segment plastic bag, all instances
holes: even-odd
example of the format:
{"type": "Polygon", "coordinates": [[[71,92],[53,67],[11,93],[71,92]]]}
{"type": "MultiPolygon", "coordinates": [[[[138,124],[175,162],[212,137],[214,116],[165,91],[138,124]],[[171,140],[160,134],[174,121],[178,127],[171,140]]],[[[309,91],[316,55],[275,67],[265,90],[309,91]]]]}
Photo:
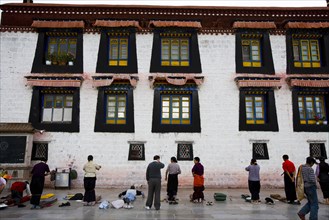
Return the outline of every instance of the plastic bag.
{"type": "Polygon", "coordinates": [[[118,209],[122,208],[124,204],[124,200],[120,199],[118,200],[116,200],[111,203],[114,208],[118,209]]]}
{"type": "Polygon", "coordinates": [[[106,209],[110,208],[110,204],[109,201],[105,200],[101,202],[99,206],[99,209],[106,209]]]}

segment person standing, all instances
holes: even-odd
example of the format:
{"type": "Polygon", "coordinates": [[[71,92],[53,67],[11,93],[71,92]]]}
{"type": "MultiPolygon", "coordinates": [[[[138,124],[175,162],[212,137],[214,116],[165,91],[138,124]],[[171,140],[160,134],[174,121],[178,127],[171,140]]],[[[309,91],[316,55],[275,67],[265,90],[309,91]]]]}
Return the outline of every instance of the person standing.
{"type": "Polygon", "coordinates": [[[177,204],[177,202],[175,198],[177,194],[178,188],[178,175],[181,174],[181,170],[179,164],[178,166],[176,157],[171,157],[171,163],[168,165],[165,176],[165,180],[167,180],[167,192],[169,204],[177,204]]]}
{"type": "Polygon", "coordinates": [[[200,163],[200,159],[199,157],[195,157],[194,160],[194,165],[192,169],[192,174],[194,178],[193,184],[193,188],[194,192],[192,196],[192,201],[196,203],[197,202],[203,202],[204,198],[204,194],[203,192],[205,188],[204,185],[204,168],[202,164],[200,163]]]}
{"type": "Polygon", "coordinates": [[[31,195],[30,186],[28,181],[23,182],[17,181],[18,182],[14,182],[11,186],[11,197],[14,201],[16,205],[20,208],[25,206],[26,205],[22,204],[23,193],[25,189],[27,196],[29,196],[31,195]]]}
{"type": "Polygon", "coordinates": [[[45,176],[49,174],[50,170],[49,171],[49,166],[45,163],[47,163],[47,159],[46,158],[42,158],[40,163],[36,164],[32,169],[31,173],[32,175],[31,185],[30,185],[32,196],[30,202],[31,206],[32,205],[31,209],[39,209],[41,208],[40,203],[41,196],[43,191],[45,179],[45,176]]]}
{"type": "Polygon", "coordinates": [[[95,205],[96,203],[96,195],[95,191],[96,179],[96,171],[99,170],[100,170],[101,166],[93,162],[93,156],[91,155],[90,154],[87,158],[88,162],[84,165],[83,170],[85,171],[84,178],[84,185],[85,191],[83,201],[84,201],[84,205],[91,206],[95,205]]]}
{"type": "Polygon", "coordinates": [[[251,194],[251,203],[254,204],[258,204],[260,203],[260,199],[259,195],[261,186],[260,183],[260,167],[257,163],[256,159],[251,159],[250,165],[244,169],[249,172],[248,178],[248,182],[249,190],[251,194]]]}
{"type": "Polygon", "coordinates": [[[305,220],[305,215],[309,214],[310,212],[310,220],[317,220],[318,218],[318,210],[319,208],[318,203],[317,190],[315,174],[313,168],[312,170],[312,166],[316,163],[315,159],[311,157],[307,157],[306,160],[306,164],[302,165],[301,168],[302,176],[304,184],[304,191],[308,200],[306,204],[301,208],[297,214],[301,220],[305,220]]]}
{"type": "Polygon", "coordinates": [[[286,199],[289,204],[300,203],[294,200],[297,200],[296,194],[295,181],[295,179],[296,171],[294,163],[289,160],[289,156],[287,155],[283,155],[282,157],[284,161],[282,164],[282,166],[284,173],[283,172],[284,178],[284,185],[285,189],[286,199]]]}
{"type": "Polygon", "coordinates": [[[324,203],[329,205],[329,164],[325,162],[325,158],[323,157],[321,157],[319,158],[320,162],[317,166],[316,171],[316,175],[320,184],[321,189],[323,194],[324,199],[324,203]]]}
{"type": "Polygon", "coordinates": [[[146,179],[148,183],[148,195],[146,203],[145,209],[151,209],[153,201],[153,197],[154,199],[154,206],[156,210],[160,210],[160,202],[161,182],[161,169],[165,166],[164,164],[160,162],[160,156],[156,155],[153,158],[154,161],[149,164],[146,171],[146,179]]]}

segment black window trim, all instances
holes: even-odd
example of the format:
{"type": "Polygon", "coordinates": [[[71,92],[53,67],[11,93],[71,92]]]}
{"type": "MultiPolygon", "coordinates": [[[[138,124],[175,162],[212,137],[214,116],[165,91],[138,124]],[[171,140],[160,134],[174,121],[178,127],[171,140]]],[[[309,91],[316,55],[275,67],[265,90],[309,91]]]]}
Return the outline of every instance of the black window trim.
{"type": "MultiPolygon", "coordinates": [[[[153,113],[152,128],[152,133],[158,133],[177,132],[198,133],[202,132],[201,131],[200,118],[199,101],[197,88],[190,91],[193,93],[191,95],[191,113],[192,117],[191,120],[191,124],[187,125],[183,124],[161,124],[161,98],[160,100],[161,94],[161,89],[159,88],[155,88],[154,91],[153,113]]],[[[174,86],[170,88],[175,88],[174,86]]]]}
{"type": "Polygon", "coordinates": [[[250,73],[269,74],[274,75],[275,73],[273,60],[269,34],[267,30],[259,29],[240,29],[236,31],[236,73],[250,73]],[[244,67],[243,65],[242,52],[242,34],[262,34],[260,41],[262,66],[260,67],[244,67]]]}
{"type": "Polygon", "coordinates": [[[80,102],[80,88],[76,88],[72,87],[68,88],[64,87],[63,88],[51,87],[52,88],[46,87],[33,87],[31,106],[30,110],[29,121],[35,129],[56,132],[79,132],[80,102]],[[73,102],[72,115],[72,119],[71,123],[45,123],[41,122],[42,108],[42,95],[41,91],[45,89],[54,90],[58,89],[63,90],[73,90],[73,102]]]}
{"type": "Polygon", "coordinates": [[[299,110],[298,105],[298,93],[302,91],[305,95],[309,94],[312,95],[318,92],[327,92],[327,94],[324,94],[325,98],[325,105],[327,117],[326,118],[328,121],[329,111],[329,88],[307,88],[295,87],[292,89],[292,93],[293,121],[293,130],[296,132],[329,132],[329,124],[325,125],[321,124],[320,125],[312,124],[311,125],[305,124],[306,125],[300,124],[299,110]]]}
{"type": "Polygon", "coordinates": [[[328,74],[329,72],[329,36],[328,31],[324,30],[296,29],[290,29],[286,31],[286,39],[287,69],[287,74],[328,74]],[[321,67],[317,68],[310,68],[294,67],[294,58],[293,54],[292,35],[295,34],[319,34],[323,36],[319,38],[319,42],[321,61],[321,67]]]}
{"type": "Polygon", "coordinates": [[[126,90],[127,92],[127,105],[126,109],[127,115],[126,120],[127,124],[106,124],[105,121],[105,106],[106,102],[105,97],[105,91],[108,90],[113,90],[113,88],[111,87],[99,87],[98,90],[97,107],[96,111],[95,124],[94,131],[97,132],[106,132],[127,133],[133,133],[135,132],[134,123],[134,117],[133,88],[131,87],[118,89],[118,91],[122,90],[126,90]]]}
{"type": "Polygon", "coordinates": [[[33,63],[31,73],[79,73],[83,74],[83,31],[80,29],[52,29],[47,28],[43,29],[39,29],[39,34],[33,63]],[[46,32],[73,32],[77,33],[77,39],[76,58],[73,66],[65,65],[66,66],[56,65],[45,65],[45,59],[47,44],[47,39],[46,32]]]}
{"type": "Polygon", "coordinates": [[[202,73],[200,57],[198,41],[197,30],[189,28],[154,28],[154,33],[152,51],[150,71],[152,73],[162,72],[165,73],[202,73]],[[161,66],[161,40],[160,33],[171,33],[169,32],[187,33],[191,33],[190,42],[190,48],[189,53],[190,57],[189,61],[190,65],[188,66],[161,66]]]}
{"type": "Polygon", "coordinates": [[[240,88],[240,100],[239,127],[239,131],[275,131],[275,132],[279,131],[278,123],[277,119],[276,106],[275,102],[274,89],[272,88],[240,88]],[[247,124],[246,121],[246,113],[245,98],[246,94],[251,91],[265,91],[266,93],[264,95],[266,99],[266,116],[267,114],[266,123],[264,124],[247,124]]]}
{"type": "Polygon", "coordinates": [[[101,34],[99,46],[97,62],[96,69],[96,73],[137,73],[138,71],[137,61],[136,42],[136,32],[135,28],[105,28],[101,30],[101,34]],[[128,55],[128,66],[109,66],[108,63],[109,62],[108,58],[109,40],[109,36],[106,34],[110,32],[114,32],[118,33],[122,32],[129,33],[128,50],[129,50],[128,55]]]}

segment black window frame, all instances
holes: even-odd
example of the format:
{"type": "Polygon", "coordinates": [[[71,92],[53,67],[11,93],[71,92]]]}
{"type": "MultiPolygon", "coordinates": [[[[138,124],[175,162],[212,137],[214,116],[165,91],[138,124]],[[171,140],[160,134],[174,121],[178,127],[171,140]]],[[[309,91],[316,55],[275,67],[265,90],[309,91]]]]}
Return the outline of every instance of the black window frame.
{"type": "Polygon", "coordinates": [[[82,29],[60,29],[44,28],[39,30],[38,39],[34,59],[32,67],[31,73],[79,73],[83,74],[83,33],[82,29]],[[73,66],[66,65],[60,66],[62,65],[47,65],[45,64],[47,45],[47,32],[64,32],[71,33],[73,32],[77,34],[76,57],[73,66]]]}
{"type": "Polygon", "coordinates": [[[329,125],[319,124],[320,125],[314,124],[300,124],[300,119],[298,103],[298,96],[300,93],[304,95],[306,95],[311,94],[309,95],[319,94],[324,95],[326,112],[326,119],[328,122],[329,112],[329,88],[307,88],[295,87],[292,89],[292,93],[293,121],[293,130],[296,132],[329,132],[329,125]]]}
{"type": "Polygon", "coordinates": [[[176,86],[169,86],[168,88],[164,88],[160,86],[155,88],[154,89],[153,113],[152,128],[152,133],[161,133],[174,132],[181,133],[185,132],[190,133],[200,133],[201,131],[200,118],[200,114],[198,92],[196,88],[187,88],[176,86]],[[181,91],[187,90],[191,92],[191,124],[161,124],[161,93],[164,89],[169,91],[174,89],[183,90],[181,91]]]}
{"type": "Polygon", "coordinates": [[[193,161],[194,158],[193,153],[193,143],[178,143],[177,146],[177,160],[182,161],[193,161]],[[189,147],[189,151],[192,153],[190,153],[190,157],[188,158],[181,157],[180,153],[180,149],[181,145],[187,145],[189,147]]]}
{"type": "Polygon", "coordinates": [[[252,154],[253,152],[252,157],[253,159],[262,160],[269,160],[269,156],[267,143],[255,142],[254,144],[253,142],[252,149],[252,154]],[[256,152],[256,145],[261,145],[263,148],[264,152],[264,156],[261,155],[256,152]]]}
{"type": "Polygon", "coordinates": [[[44,158],[47,160],[48,160],[48,143],[44,142],[33,142],[32,150],[31,159],[32,160],[40,160],[44,158]],[[40,144],[45,145],[45,156],[39,157],[36,156],[37,148],[41,146],[37,146],[40,145],[42,145],[40,144]]]}
{"type": "Polygon", "coordinates": [[[109,28],[105,29],[101,29],[101,36],[99,46],[97,62],[96,69],[96,73],[137,73],[138,71],[137,61],[136,42],[136,32],[135,28],[109,28]],[[129,33],[128,42],[128,65],[126,66],[109,66],[108,61],[109,63],[109,58],[108,60],[109,54],[109,38],[108,33],[112,33],[110,32],[119,33],[129,33]]]}
{"type": "Polygon", "coordinates": [[[286,32],[286,40],[287,70],[287,74],[328,74],[329,70],[329,36],[328,31],[324,30],[304,29],[288,29],[286,32]],[[310,35],[318,35],[316,34],[322,35],[319,39],[319,40],[321,67],[317,68],[311,67],[308,68],[304,67],[294,67],[293,41],[293,35],[295,34],[310,35]]]}
{"type": "Polygon", "coordinates": [[[309,146],[310,153],[310,157],[315,157],[313,158],[319,159],[319,157],[323,157],[323,158],[327,159],[327,154],[325,146],[325,143],[310,143],[309,146]],[[314,155],[314,153],[312,147],[314,147],[314,145],[316,145],[319,144],[320,146],[321,155],[319,156],[314,155]]]}
{"type": "Polygon", "coordinates": [[[61,87],[63,88],[55,87],[33,87],[31,106],[30,110],[29,121],[33,126],[35,128],[39,130],[43,130],[55,132],[79,132],[79,128],[80,104],[80,88],[70,87],[61,87]],[[49,123],[47,122],[41,122],[42,110],[42,91],[45,90],[54,91],[54,93],[51,92],[47,94],[54,94],[60,91],[59,95],[67,90],[71,91],[73,94],[72,121],[70,122],[62,122],[64,123],[56,122],[49,123]]]}
{"type": "Polygon", "coordinates": [[[198,41],[197,30],[189,28],[154,28],[154,33],[152,51],[150,71],[152,73],[162,72],[165,73],[202,73],[200,57],[198,41]],[[187,33],[191,34],[189,45],[189,66],[161,66],[161,40],[160,33],[187,33]]]}
{"type": "Polygon", "coordinates": [[[271,131],[275,132],[279,131],[279,128],[277,118],[275,99],[274,93],[274,89],[272,88],[240,88],[240,92],[239,123],[239,131],[271,131]],[[266,120],[265,124],[247,124],[246,121],[246,112],[245,97],[250,93],[256,93],[258,92],[263,93],[262,95],[264,96],[266,105],[265,109],[266,113],[266,120]]]}
{"type": "Polygon", "coordinates": [[[129,161],[145,161],[145,144],[143,143],[130,143],[129,147],[128,160],[129,161]],[[134,158],[132,155],[132,153],[134,145],[139,145],[141,146],[141,150],[142,152],[141,151],[142,157],[140,158],[134,158]]]}
{"type": "Polygon", "coordinates": [[[236,38],[236,73],[252,73],[267,74],[274,75],[275,73],[274,65],[273,60],[269,34],[267,30],[261,29],[240,29],[235,32],[236,38]],[[245,67],[243,66],[242,45],[242,35],[244,34],[261,34],[262,36],[260,39],[260,46],[261,62],[262,66],[260,67],[245,67]]]}
{"type": "Polygon", "coordinates": [[[99,87],[98,90],[98,94],[96,111],[95,124],[94,131],[97,132],[130,133],[134,133],[135,132],[134,123],[134,106],[133,89],[130,85],[126,84],[127,85],[120,87],[119,85],[118,88],[115,84],[109,87],[99,87]],[[106,102],[106,96],[105,92],[108,90],[119,91],[123,91],[127,92],[126,120],[127,124],[106,124],[105,119],[106,110],[105,106],[106,102]]]}

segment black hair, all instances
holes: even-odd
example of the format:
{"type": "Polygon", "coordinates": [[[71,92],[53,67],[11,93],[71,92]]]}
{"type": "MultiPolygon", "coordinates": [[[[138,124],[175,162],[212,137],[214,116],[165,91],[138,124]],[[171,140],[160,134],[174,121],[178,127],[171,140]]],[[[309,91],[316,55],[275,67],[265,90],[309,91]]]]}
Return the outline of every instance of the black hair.
{"type": "Polygon", "coordinates": [[[306,159],[306,163],[309,164],[316,164],[316,160],[312,157],[307,157],[306,159]]]}
{"type": "Polygon", "coordinates": [[[198,162],[200,162],[200,158],[198,157],[194,157],[194,160],[198,162]]]}
{"type": "Polygon", "coordinates": [[[175,162],[176,164],[177,162],[177,161],[176,157],[171,157],[171,161],[175,162]]]}
{"type": "Polygon", "coordinates": [[[282,156],[282,157],[284,160],[288,160],[289,158],[289,156],[285,154],[285,155],[282,156]]]}
{"type": "Polygon", "coordinates": [[[44,162],[47,162],[47,159],[44,157],[43,156],[40,160],[44,162]]]}
{"type": "Polygon", "coordinates": [[[135,189],[135,186],[133,185],[129,188],[131,189],[135,189]]]}
{"type": "Polygon", "coordinates": [[[161,159],[160,158],[160,156],[158,155],[156,155],[152,158],[155,160],[161,159]]]}
{"type": "Polygon", "coordinates": [[[91,155],[89,155],[87,159],[89,160],[87,161],[92,161],[93,160],[93,156],[91,155]]]}
{"type": "Polygon", "coordinates": [[[253,158],[252,160],[251,158],[251,163],[257,165],[257,160],[253,158]]]}

